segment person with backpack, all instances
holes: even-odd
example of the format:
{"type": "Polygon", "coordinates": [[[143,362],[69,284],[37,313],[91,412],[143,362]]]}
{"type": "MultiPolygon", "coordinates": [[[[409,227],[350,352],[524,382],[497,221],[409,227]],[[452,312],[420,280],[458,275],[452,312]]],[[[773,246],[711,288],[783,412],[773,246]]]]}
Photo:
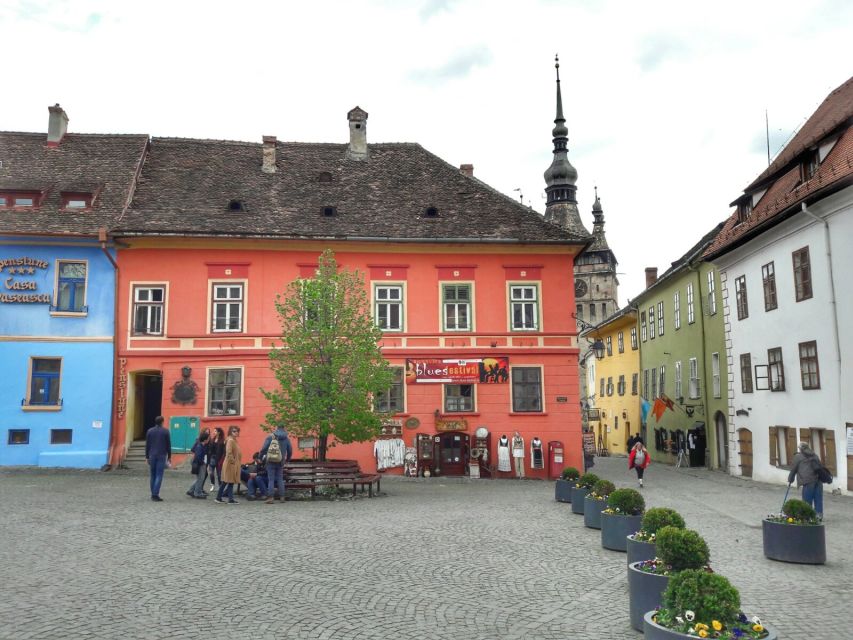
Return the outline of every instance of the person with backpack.
{"type": "Polygon", "coordinates": [[[791,470],[788,477],[789,486],[796,479],[798,488],[802,486],[802,500],[811,505],[817,513],[819,519],[823,520],[823,496],[822,483],[817,471],[822,468],[821,462],[815,453],[806,442],[800,442],[799,451],[794,456],[791,462],[791,470]]]}
{"type": "Polygon", "coordinates": [[[204,491],[204,482],[207,476],[207,463],[206,458],[207,444],[210,434],[209,429],[205,428],[201,433],[195,442],[191,450],[193,456],[191,462],[193,475],[195,475],[196,479],[187,492],[188,496],[198,499],[206,499],[207,495],[204,491]]]}
{"type": "Polygon", "coordinates": [[[266,465],[268,483],[266,504],[274,504],[274,492],[277,484],[279,492],[279,499],[283,501],[285,494],[285,485],[283,475],[283,462],[291,460],[292,454],[292,447],[286,430],[282,426],[278,426],[275,431],[266,438],[260,452],[261,459],[266,465]]]}

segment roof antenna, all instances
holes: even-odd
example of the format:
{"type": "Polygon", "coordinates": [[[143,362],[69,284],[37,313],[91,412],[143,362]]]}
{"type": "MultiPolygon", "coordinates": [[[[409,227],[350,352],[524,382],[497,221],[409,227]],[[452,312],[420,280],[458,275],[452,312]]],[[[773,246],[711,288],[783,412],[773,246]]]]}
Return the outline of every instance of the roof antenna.
{"type": "Polygon", "coordinates": [[[769,110],[765,109],[765,117],[766,133],[767,155],[767,161],[769,166],[771,162],[770,156],[769,135],[769,124],[768,111],[769,110]]]}
{"type": "Polygon", "coordinates": [[[519,192],[519,196],[521,204],[523,204],[523,196],[522,189],[520,188],[516,188],[512,190],[515,191],[519,192]]]}

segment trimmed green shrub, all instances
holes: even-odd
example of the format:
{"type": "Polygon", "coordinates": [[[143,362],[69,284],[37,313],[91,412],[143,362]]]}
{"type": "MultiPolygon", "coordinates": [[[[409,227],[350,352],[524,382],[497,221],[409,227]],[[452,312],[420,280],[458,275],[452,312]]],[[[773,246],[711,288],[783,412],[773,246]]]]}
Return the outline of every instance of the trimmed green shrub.
{"type": "Polygon", "coordinates": [[[662,599],[663,608],[680,615],[689,610],[694,612],[695,620],[710,624],[714,619],[727,624],[737,619],[740,611],[740,596],[736,588],[723,576],[698,569],[692,570],[688,569],[671,576],[662,599]]]}
{"type": "Polygon", "coordinates": [[[684,520],[674,509],[659,507],[655,507],[645,512],[641,525],[641,530],[649,535],[655,534],[664,527],[671,526],[680,529],[685,529],[685,524],[684,520]]]}
{"type": "Polygon", "coordinates": [[[814,520],[818,515],[811,505],[800,499],[789,499],[783,506],[783,512],[786,516],[798,521],[809,521],[814,520]]]}
{"type": "Polygon", "coordinates": [[[642,514],[645,508],[645,502],[643,496],[636,490],[629,488],[620,488],[610,493],[608,499],[608,507],[624,515],[638,515],[642,514]]]}
{"type": "Polygon", "coordinates": [[[591,489],[595,483],[597,483],[600,479],[597,475],[589,473],[580,477],[578,481],[578,485],[587,489],[591,489]]]}
{"type": "Polygon", "coordinates": [[[607,480],[603,479],[599,479],[593,486],[591,491],[599,497],[606,497],[610,495],[615,489],[615,485],[611,482],[607,480]]]}
{"type": "Polygon", "coordinates": [[[671,566],[673,571],[677,572],[689,569],[701,569],[707,565],[709,560],[709,550],[706,541],[695,531],[668,526],[658,530],[656,540],[658,557],[666,564],[671,566]]]}
{"type": "Polygon", "coordinates": [[[563,469],[561,476],[563,480],[569,481],[573,481],[577,480],[580,476],[578,469],[571,467],[567,467],[563,469]]]}

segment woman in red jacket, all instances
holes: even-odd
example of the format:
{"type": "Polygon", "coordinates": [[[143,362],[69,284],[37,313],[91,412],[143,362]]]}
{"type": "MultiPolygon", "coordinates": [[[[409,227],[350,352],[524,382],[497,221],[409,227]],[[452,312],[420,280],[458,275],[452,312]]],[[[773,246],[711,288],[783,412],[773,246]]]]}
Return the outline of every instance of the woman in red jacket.
{"type": "Polygon", "coordinates": [[[632,449],[629,455],[629,469],[635,469],[637,474],[639,486],[643,488],[643,477],[645,468],[650,464],[650,457],[648,452],[642,442],[637,442],[632,449]]]}

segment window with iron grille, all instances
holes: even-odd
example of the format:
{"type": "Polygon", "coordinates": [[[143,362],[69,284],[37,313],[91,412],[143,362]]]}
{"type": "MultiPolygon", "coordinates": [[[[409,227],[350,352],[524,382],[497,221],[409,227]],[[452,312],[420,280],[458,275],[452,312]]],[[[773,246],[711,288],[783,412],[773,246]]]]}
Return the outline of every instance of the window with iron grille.
{"type": "Polygon", "coordinates": [[[471,284],[446,284],[442,286],[444,326],[445,331],[471,331],[471,321],[471,284]]]}
{"type": "Polygon", "coordinates": [[[681,324],[680,309],[680,291],[675,291],[673,296],[674,312],[674,326],[676,330],[680,329],[681,324]]]}
{"type": "Polygon", "coordinates": [[[753,393],[753,384],[752,371],[751,354],[748,353],[740,355],[740,364],[742,388],[742,393],[753,393]]]}
{"type": "Polygon", "coordinates": [[[793,252],[793,262],[796,302],[812,298],[812,287],[809,248],[805,247],[797,251],[793,252]]]}
{"type": "Polygon", "coordinates": [[[784,367],[781,347],[768,349],[768,361],[770,384],[770,391],[777,392],[785,391],[784,367]]]}
{"type": "Polygon", "coordinates": [[[798,344],[799,348],[802,388],[805,390],[820,389],[820,381],[818,357],[816,341],[811,341],[798,344]]]}
{"type": "Polygon", "coordinates": [[[242,370],[238,367],[228,369],[209,369],[208,374],[208,416],[230,416],[241,415],[241,392],[242,370]]]}
{"type": "Polygon", "coordinates": [[[403,367],[391,367],[392,375],[392,383],[388,390],[379,392],[374,396],[374,411],[381,413],[404,413],[404,388],[403,367]]]}
{"type": "Polygon", "coordinates": [[[213,313],[212,326],[213,332],[241,332],[243,328],[244,283],[213,283],[213,298],[212,309],[213,313]]]}
{"type": "Polygon", "coordinates": [[[396,285],[374,285],[374,318],[377,326],[384,331],[402,331],[403,325],[403,290],[402,286],[396,285]]]}
{"type": "Polygon", "coordinates": [[[776,287],[774,261],[762,266],[762,276],[765,310],[768,311],[776,309],[778,305],[776,287]]]}
{"type": "Polygon", "coordinates": [[[511,372],[512,382],[512,400],[513,412],[542,412],[542,372],[540,367],[513,367],[511,372]]]}
{"type": "Polygon", "coordinates": [[[740,321],[747,318],[749,314],[748,307],[748,300],[745,276],[741,276],[735,279],[736,304],[737,310],[737,316],[740,321]]]}
{"type": "Polygon", "coordinates": [[[163,331],[164,306],[165,302],[165,286],[135,286],[133,292],[133,335],[162,335],[163,331]]]}
{"type": "Polygon", "coordinates": [[[511,285],[510,290],[511,314],[511,326],[512,330],[536,330],[539,328],[538,303],[538,288],[534,285],[511,285]]]}

